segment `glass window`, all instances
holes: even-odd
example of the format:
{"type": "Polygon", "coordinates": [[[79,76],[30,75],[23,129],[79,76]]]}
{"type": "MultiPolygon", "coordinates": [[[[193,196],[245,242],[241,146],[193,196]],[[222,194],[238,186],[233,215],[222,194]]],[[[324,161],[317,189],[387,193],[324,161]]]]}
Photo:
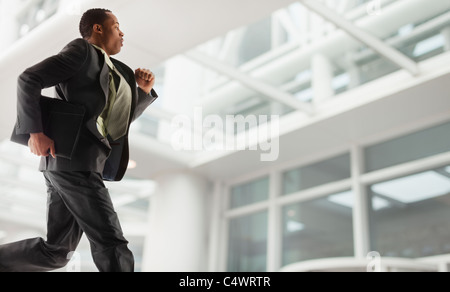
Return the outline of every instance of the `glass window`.
{"type": "Polygon", "coordinates": [[[246,31],[242,40],[241,46],[238,52],[238,59],[239,63],[238,66],[244,64],[265,53],[271,50],[271,22],[270,18],[266,18],[256,23],[249,25],[246,29],[246,31]]]}
{"type": "Polygon", "coordinates": [[[230,220],[229,239],[228,262],[228,272],[266,272],[267,248],[267,225],[268,215],[266,211],[255,214],[230,220]]]}
{"type": "Polygon", "coordinates": [[[379,252],[383,256],[414,258],[450,253],[450,166],[446,167],[432,170],[375,184],[369,187],[370,217],[371,249],[379,252]]]}
{"type": "Polygon", "coordinates": [[[323,258],[353,256],[354,255],[353,244],[353,232],[352,213],[354,202],[353,193],[349,191],[331,195],[331,196],[287,206],[283,208],[283,238],[282,261],[283,266],[297,262],[313,259],[323,258]]]}
{"type": "Polygon", "coordinates": [[[366,172],[369,172],[423,158],[450,151],[450,123],[446,123],[429,129],[401,137],[379,144],[366,148],[365,153],[365,160],[366,172]]]}
{"type": "Polygon", "coordinates": [[[283,174],[282,194],[285,195],[290,194],[310,188],[345,179],[350,178],[351,174],[350,165],[350,154],[346,154],[341,156],[318,163],[311,165],[288,171],[283,174]]]}
{"type": "Polygon", "coordinates": [[[269,195],[269,178],[265,176],[265,178],[248,183],[233,187],[231,190],[230,202],[230,206],[232,209],[259,202],[263,201],[268,199],[269,195]]]}

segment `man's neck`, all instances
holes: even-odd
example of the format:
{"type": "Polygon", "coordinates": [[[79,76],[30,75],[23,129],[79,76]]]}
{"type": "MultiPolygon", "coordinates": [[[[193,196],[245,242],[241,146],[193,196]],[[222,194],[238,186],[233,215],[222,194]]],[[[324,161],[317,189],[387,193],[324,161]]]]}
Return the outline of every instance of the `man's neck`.
{"type": "Polygon", "coordinates": [[[91,39],[86,40],[91,44],[96,46],[97,47],[102,49],[108,56],[109,57],[110,57],[110,53],[109,55],[108,53],[105,49],[101,42],[91,39]]]}

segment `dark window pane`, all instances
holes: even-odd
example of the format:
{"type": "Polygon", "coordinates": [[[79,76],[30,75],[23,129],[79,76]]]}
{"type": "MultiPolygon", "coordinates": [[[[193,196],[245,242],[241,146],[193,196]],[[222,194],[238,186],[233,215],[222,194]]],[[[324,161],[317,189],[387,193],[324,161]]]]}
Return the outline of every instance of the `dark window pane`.
{"type": "Polygon", "coordinates": [[[366,173],[384,168],[393,166],[415,160],[424,158],[450,151],[450,123],[446,123],[429,129],[401,137],[379,144],[366,148],[365,153],[365,159],[366,173]]]}
{"type": "Polygon", "coordinates": [[[371,248],[384,256],[414,258],[446,254],[450,253],[450,167],[445,167],[375,184],[369,187],[370,217],[371,248]]]}
{"type": "Polygon", "coordinates": [[[353,194],[349,191],[310,201],[299,203],[284,207],[283,212],[283,247],[282,251],[283,259],[283,266],[297,262],[306,260],[324,258],[354,256],[353,243],[353,231],[352,212],[354,203],[353,194]]]}
{"type": "Polygon", "coordinates": [[[267,224],[268,216],[266,211],[251,215],[230,220],[229,239],[228,264],[228,272],[266,272],[267,250],[267,224]]]}
{"type": "Polygon", "coordinates": [[[241,207],[247,205],[263,201],[268,199],[269,195],[269,178],[265,176],[265,178],[255,181],[241,185],[233,187],[231,191],[230,203],[230,207],[233,208],[241,207]]]}
{"type": "Polygon", "coordinates": [[[300,191],[325,184],[350,178],[351,174],[350,165],[350,154],[346,154],[341,156],[321,162],[311,165],[288,171],[283,174],[283,187],[282,194],[285,195],[300,191]]]}

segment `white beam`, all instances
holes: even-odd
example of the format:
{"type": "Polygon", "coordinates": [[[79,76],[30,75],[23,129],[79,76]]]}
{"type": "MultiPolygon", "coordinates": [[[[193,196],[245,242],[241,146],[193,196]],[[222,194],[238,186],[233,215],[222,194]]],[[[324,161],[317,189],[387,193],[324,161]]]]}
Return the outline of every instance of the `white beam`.
{"type": "Polygon", "coordinates": [[[337,26],[356,39],[370,47],[375,51],[402,68],[410,72],[413,76],[417,76],[420,72],[417,63],[398,51],[384,43],[379,39],[357,27],[352,23],[334,12],[324,5],[317,1],[305,0],[299,0],[303,5],[337,26]]]}
{"type": "Polygon", "coordinates": [[[351,9],[351,8],[355,6],[355,0],[343,0],[338,3],[337,10],[340,13],[345,13],[351,9]]]}
{"type": "Polygon", "coordinates": [[[334,91],[332,87],[333,75],[333,70],[332,65],[330,61],[327,57],[319,53],[314,55],[311,62],[313,74],[312,75],[312,85],[314,93],[314,104],[319,105],[323,102],[330,99],[334,95],[334,91]]]}
{"type": "MultiPolygon", "coordinates": [[[[448,39],[449,49],[450,51],[450,10],[448,13],[441,15],[426,22],[413,28],[413,30],[406,35],[395,36],[386,40],[386,44],[392,47],[400,47],[404,43],[413,42],[417,38],[425,36],[438,29],[442,29],[441,34],[448,39]],[[446,37],[446,30],[448,30],[448,37],[446,37]]],[[[366,50],[352,55],[353,62],[359,62],[363,59],[373,57],[371,56],[375,53],[371,50],[366,50]]]]}
{"type": "Polygon", "coordinates": [[[446,51],[450,51],[450,26],[446,27],[445,27],[441,32],[444,37],[445,41],[445,49],[446,51]]]}
{"type": "Polygon", "coordinates": [[[266,83],[258,80],[242,72],[237,69],[222,63],[206,55],[196,51],[192,51],[185,53],[185,56],[197,63],[219,72],[241,83],[251,89],[262,94],[267,97],[287,105],[293,108],[304,112],[310,115],[313,114],[312,106],[296,99],[296,97],[291,94],[282,91],[277,88],[266,83]]]}
{"type": "Polygon", "coordinates": [[[219,53],[219,59],[223,61],[226,61],[231,63],[235,63],[237,57],[236,56],[236,52],[237,52],[242,41],[248,29],[247,27],[244,27],[237,30],[234,30],[228,33],[227,34],[224,40],[224,43],[219,53]]]}
{"type": "Polygon", "coordinates": [[[282,9],[275,13],[275,16],[290,35],[296,40],[297,40],[301,37],[300,32],[293,21],[291,16],[286,9],[282,9]]]}
{"type": "Polygon", "coordinates": [[[271,43],[272,49],[274,49],[280,47],[285,41],[285,39],[283,27],[278,18],[279,17],[273,16],[271,19],[271,43]]]}

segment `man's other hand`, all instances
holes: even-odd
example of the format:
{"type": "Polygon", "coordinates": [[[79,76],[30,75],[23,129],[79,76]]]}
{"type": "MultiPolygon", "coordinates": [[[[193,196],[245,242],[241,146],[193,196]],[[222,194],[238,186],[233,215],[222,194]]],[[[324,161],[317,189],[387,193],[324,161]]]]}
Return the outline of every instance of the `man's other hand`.
{"type": "Polygon", "coordinates": [[[136,81],[138,85],[142,90],[148,94],[150,93],[154,86],[155,82],[155,76],[151,71],[147,69],[142,69],[140,68],[135,71],[135,75],[136,81]]]}
{"type": "Polygon", "coordinates": [[[30,138],[28,144],[28,145],[32,153],[38,156],[48,157],[50,155],[54,158],[56,157],[55,150],[54,141],[52,140],[43,133],[33,133],[35,134],[30,134],[30,138]]]}

